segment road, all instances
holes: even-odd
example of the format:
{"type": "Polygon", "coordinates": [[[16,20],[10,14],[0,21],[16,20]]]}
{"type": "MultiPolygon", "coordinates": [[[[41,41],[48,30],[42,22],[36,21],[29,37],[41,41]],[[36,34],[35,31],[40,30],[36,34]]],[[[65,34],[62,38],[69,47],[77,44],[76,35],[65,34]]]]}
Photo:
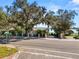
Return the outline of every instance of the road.
{"type": "Polygon", "coordinates": [[[20,52],[17,59],[79,59],[79,41],[72,41],[58,40],[25,40],[21,41],[15,42],[10,43],[16,46],[20,49],[20,52]]]}

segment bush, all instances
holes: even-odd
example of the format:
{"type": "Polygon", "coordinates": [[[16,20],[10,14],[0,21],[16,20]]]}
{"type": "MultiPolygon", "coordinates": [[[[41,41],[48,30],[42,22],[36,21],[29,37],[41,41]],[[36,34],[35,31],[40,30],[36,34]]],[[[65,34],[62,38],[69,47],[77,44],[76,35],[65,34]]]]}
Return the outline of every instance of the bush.
{"type": "Polygon", "coordinates": [[[0,39],[5,39],[6,38],[3,34],[2,36],[1,34],[0,39]]]}
{"type": "Polygon", "coordinates": [[[79,39],[79,36],[78,35],[73,38],[78,39],[79,39]]]}
{"type": "Polygon", "coordinates": [[[49,35],[54,36],[54,33],[49,33],[49,35]]]}
{"type": "Polygon", "coordinates": [[[37,30],[36,33],[36,35],[40,34],[41,37],[45,37],[46,36],[44,35],[49,33],[45,31],[47,30],[37,30]]]}
{"type": "Polygon", "coordinates": [[[11,55],[17,52],[17,49],[15,48],[3,47],[4,46],[1,47],[0,45],[0,58],[6,57],[11,55]]]}

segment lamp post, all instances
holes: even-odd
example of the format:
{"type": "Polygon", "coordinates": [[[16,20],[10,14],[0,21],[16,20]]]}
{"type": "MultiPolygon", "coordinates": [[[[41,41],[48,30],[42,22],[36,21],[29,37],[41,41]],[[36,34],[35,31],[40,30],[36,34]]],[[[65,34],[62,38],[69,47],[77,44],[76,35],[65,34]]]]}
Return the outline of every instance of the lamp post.
{"type": "Polygon", "coordinates": [[[4,33],[5,35],[5,39],[6,37],[5,43],[9,43],[9,35],[10,33],[8,31],[4,33]]]}

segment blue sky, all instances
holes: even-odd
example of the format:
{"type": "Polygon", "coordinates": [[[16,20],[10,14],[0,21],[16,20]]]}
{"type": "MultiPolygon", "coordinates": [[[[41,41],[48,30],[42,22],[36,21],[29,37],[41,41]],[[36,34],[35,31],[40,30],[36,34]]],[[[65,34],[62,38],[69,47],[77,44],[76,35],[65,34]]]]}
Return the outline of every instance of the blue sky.
{"type": "MultiPolygon", "coordinates": [[[[63,9],[74,10],[79,14],[79,0],[28,0],[29,3],[31,3],[35,1],[39,4],[37,5],[44,6],[49,10],[52,10],[56,12],[58,9],[63,9]]],[[[0,5],[0,6],[4,7],[5,5],[9,5],[10,6],[14,0],[1,0],[0,5]]],[[[79,15],[77,16],[75,17],[74,22],[75,22],[77,27],[79,27],[79,15]]]]}

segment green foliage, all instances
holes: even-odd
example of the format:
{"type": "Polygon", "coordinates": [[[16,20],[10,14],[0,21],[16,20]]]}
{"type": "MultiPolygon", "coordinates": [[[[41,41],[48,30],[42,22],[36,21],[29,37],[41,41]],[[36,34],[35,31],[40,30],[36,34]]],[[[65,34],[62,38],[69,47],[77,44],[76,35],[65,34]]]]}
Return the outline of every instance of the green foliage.
{"type": "Polygon", "coordinates": [[[68,31],[65,33],[65,36],[69,36],[73,34],[75,32],[71,30],[68,31]]]}
{"type": "MultiPolygon", "coordinates": [[[[69,10],[65,10],[59,9],[55,15],[55,12],[51,11],[49,11],[47,12],[46,8],[41,6],[37,6],[39,5],[35,2],[30,4],[26,2],[28,1],[26,0],[15,0],[17,1],[13,2],[12,6],[8,7],[9,6],[4,7],[6,8],[6,12],[8,13],[5,13],[1,8],[0,11],[0,27],[1,29],[5,29],[5,32],[7,30],[8,32],[10,28],[14,28],[14,31],[19,33],[26,32],[27,34],[32,30],[35,25],[42,23],[47,25],[48,27],[47,31],[45,32],[49,31],[49,27],[53,27],[51,28],[55,31],[56,35],[60,37],[61,34],[63,34],[63,37],[67,32],[68,31],[72,28],[72,27],[74,24],[73,20],[76,14],[77,16],[77,14],[74,10],[70,11],[72,10],[67,11],[69,10]]],[[[38,33],[40,32],[42,31],[38,31],[38,33]]],[[[42,34],[44,32],[43,30],[42,34]]],[[[70,31],[69,34],[71,33],[70,31]]]]}
{"type": "Polygon", "coordinates": [[[46,36],[44,35],[49,33],[45,30],[37,30],[36,32],[37,36],[39,33],[41,37],[45,37],[46,36]]]}
{"type": "Polygon", "coordinates": [[[78,35],[73,38],[78,39],[79,39],[79,36],[78,35]]]}
{"type": "Polygon", "coordinates": [[[3,47],[0,46],[0,58],[6,57],[11,55],[17,52],[17,49],[15,48],[3,47]]]}
{"type": "Polygon", "coordinates": [[[57,19],[54,26],[53,27],[53,28],[56,34],[57,33],[59,36],[60,38],[61,34],[64,36],[66,32],[70,30],[72,27],[73,24],[74,26],[73,18],[74,20],[75,15],[77,15],[75,11],[71,11],[59,9],[58,12],[58,16],[57,14],[56,19],[57,19]]]}
{"type": "Polygon", "coordinates": [[[9,23],[13,24],[12,27],[14,25],[15,26],[14,27],[19,26],[21,26],[26,32],[27,33],[31,31],[33,29],[34,25],[38,24],[38,22],[39,24],[41,19],[42,19],[45,12],[45,8],[43,7],[38,6],[36,2],[35,2],[31,4],[27,3],[27,1],[25,0],[20,1],[22,0],[15,0],[17,1],[13,3],[13,5],[9,8],[5,7],[8,9],[9,9],[11,20],[10,18],[9,23]],[[19,8],[20,11],[18,11],[19,8]],[[17,24],[15,25],[14,24],[17,24]]]}
{"type": "Polygon", "coordinates": [[[74,27],[73,29],[77,29],[76,30],[79,36],[79,28],[74,27]]]}
{"type": "Polygon", "coordinates": [[[7,26],[9,25],[8,22],[7,16],[5,12],[1,9],[0,10],[0,29],[4,29],[9,28],[7,26]]]}

